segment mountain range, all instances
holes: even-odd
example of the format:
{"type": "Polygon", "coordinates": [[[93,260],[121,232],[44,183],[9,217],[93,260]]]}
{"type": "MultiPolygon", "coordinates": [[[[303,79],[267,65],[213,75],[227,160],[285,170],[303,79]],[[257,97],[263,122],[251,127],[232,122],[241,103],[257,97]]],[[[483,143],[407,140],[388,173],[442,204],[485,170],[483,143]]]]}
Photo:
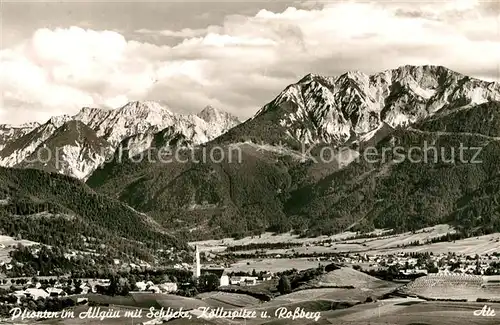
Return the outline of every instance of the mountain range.
{"type": "Polygon", "coordinates": [[[346,143],[349,139],[370,136],[385,125],[393,127],[412,124],[417,121],[436,114],[442,114],[454,108],[500,100],[500,87],[498,83],[484,81],[466,76],[441,66],[403,66],[396,69],[370,75],[359,72],[348,72],[337,77],[328,77],[311,74],[307,75],[298,82],[289,86],[274,99],[260,110],[247,122],[232,129],[222,137],[229,142],[240,139],[263,141],[284,142],[297,145],[303,143],[319,143],[324,142],[339,145],[346,143]]]}
{"type": "Polygon", "coordinates": [[[240,122],[237,118],[227,113],[208,106],[196,115],[177,114],[165,107],[155,102],[131,102],[122,107],[114,110],[84,107],[74,116],[65,115],[53,117],[43,124],[32,124],[20,127],[3,126],[0,133],[3,145],[0,151],[0,165],[6,167],[25,167],[38,168],[48,171],[61,173],[84,180],[117,149],[124,139],[137,150],[147,149],[157,134],[167,128],[171,128],[173,132],[183,134],[193,146],[212,140],[240,122]]]}
{"type": "Polygon", "coordinates": [[[286,88],[251,118],[242,123],[234,116],[209,106],[197,115],[179,115],[155,102],[133,102],[114,110],[83,108],[76,116],[57,116],[42,124],[15,128],[2,126],[0,164],[7,167],[32,168],[68,175],[85,181],[87,186],[100,195],[131,207],[174,235],[184,239],[195,239],[256,234],[266,230],[283,231],[295,230],[305,235],[330,234],[347,229],[364,231],[376,228],[390,228],[402,231],[448,222],[468,234],[500,231],[499,169],[496,163],[500,157],[500,84],[472,78],[440,66],[405,66],[371,75],[355,71],[331,77],[310,74],[286,88]],[[132,159],[142,153],[156,153],[166,146],[178,149],[181,158],[168,162],[132,159]],[[480,149],[481,163],[472,163],[472,149],[466,153],[468,163],[448,155],[462,145],[480,149]],[[408,158],[422,158],[422,152],[411,152],[413,147],[421,148],[430,145],[439,149],[431,154],[432,162],[413,161],[408,158]],[[217,152],[221,159],[236,151],[237,161],[206,159],[206,152],[217,152]],[[404,161],[395,161],[395,149],[402,149],[407,155],[404,161]],[[59,148],[57,159],[36,159],[59,148]],[[375,151],[371,161],[363,158],[367,150],[375,151]]]}

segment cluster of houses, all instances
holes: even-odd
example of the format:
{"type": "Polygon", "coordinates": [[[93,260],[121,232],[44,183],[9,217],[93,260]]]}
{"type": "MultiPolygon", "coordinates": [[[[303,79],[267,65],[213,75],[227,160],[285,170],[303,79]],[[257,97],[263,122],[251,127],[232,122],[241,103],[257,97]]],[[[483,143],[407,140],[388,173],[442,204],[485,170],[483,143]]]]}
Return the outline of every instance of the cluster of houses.
{"type": "Polygon", "coordinates": [[[63,297],[68,294],[59,288],[49,288],[45,289],[39,288],[29,288],[22,290],[16,290],[11,294],[16,297],[19,304],[22,298],[33,298],[33,300],[37,300],[41,298],[45,299],[49,297],[63,297]]]}
{"type": "Polygon", "coordinates": [[[41,298],[45,299],[51,297],[64,297],[68,295],[63,289],[61,285],[55,285],[52,287],[43,288],[40,282],[33,283],[29,280],[25,285],[26,288],[21,290],[16,290],[10,294],[18,299],[16,300],[19,304],[22,298],[32,298],[33,300],[37,300],[41,298]]]}
{"type": "MultiPolygon", "coordinates": [[[[17,298],[18,302],[23,298],[31,298],[34,300],[41,298],[45,299],[51,297],[64,297],[69,294],[63,290],[64,287],[62,283],[56,282],[53,286],[42,288],[42,284],[39,282],[33,283],[30,279],[23,285],[24,289],[14,291],[10,294],[17,298]]],[[[134,291],[145,291],[157,293],[173,293],[178,290],[177,283],[169,282],[158,284],[148,281],[136,282],[134,291]]],[[[81,294],[98,293],[100,287],[107,288],[110,284],[110,279],[90,279],[88,280],[84,280],[79,286],[81,294]]],[[[71,291],[75,291],[75,286],[74,285],[70,287],[71,291]]],[[[9,286],[8,281],[3,286],[9,286]]]]}
{"type": "Polygon", "coordinates": [[[259,281],[264,281],[272,279],[273,275],[270,273],[265,274],[260,279],[256,276],[229,276],[224,268],[220,267],[216,267],[202,268],[201,263],[199,247],[197,245],[195,248],[195,263],[192,268],[193,268],[195,277],[198,278],[203,275],[208,273],[215,274],[219,278],[219,282],[220,286],[238,285],[241,286],[251,286],[255,285],[259,283],[259,281]]]}
{"type": "Polygon", "coordinates": [[[334,262],[365,266],[366,269],[376,269],[384,267],[396,266],[402,274],[408,275],[413,274],[425,274],[429,273],[429,264],[436,268],[438,273],[485,274],[491,264],[500,262],[500,257],[492,254],[479,256],[474,255],[456,254],[449,254],[445,253],[429,255],[426,263],[422,263],[422,259],[410,254],[398,253],[399,254],[377,255],[353,254],[346,256],[335,257],[328,259],[334,262]]]}
{"type": "MultiPolygon", "coordinates": [[[[51,297],[64,297],[69,295],[64,291],[64,287],[62,283],[57,282],[52,286],[43,288],[40,282],[33,283],[30,279],[23,285],[24,289],[14,291],[10,294],[16,297],[19,304],[22,298],[31,298],[34,300],[41,298],[45,299],[51,297]]],[[[210,273],[218,275],[220,279],[220,286],[236,285],[245,286],[250,286],[258,284],[262,280],[268,280],[272,278],[271,274],[266,275],[261,279],[255,276],[230,276],[226,275],[224,269],[206,268],[208,269],[201,269],[201,274],[210,273]]],[[[174,293],[178,291],[178,284],[173,282],[168,282],[156,284],[151,281],[141,281],[135,283],[135,288],[131,291],[140,292],[167,293],[174,293]]],[[[95,293],[99,293],[99,287],[107,288],[110,284],[110,279],[90,279],[82,281],[79,286],[81,294],[95,293]]],[[[73,291],[76,289],[74,285],[69,288],[73,291]]],[[[8,285],[7,281],[4,285],[8,285]]]]}
{"type": "MultiPolygon", "coordinates": [[[[41,298],[45,299],[51,297],[64,297],[69,294],[64,289],[64,285],[58,281],[51,286],[43,288],[41,283],[37,282],[33,283],[32,280],[26,280],[28,281],[22,285],[24,289],[12,291],[11,295],[15,296],[18,300],[19,303],[22,298],[31,298],[34,300],[41,298]]],[[[97,292],[97,286],[109,286],[110,281],[106,279],[100,279],[98,280],[93,280],[83,281],[79,286],[81,294],[93,293],[97,292]]],[[[14,285],[10,280],[2,281],[4,286],[14,285]]],[[[73,285],[68,288],[74,292],[76,289],[75,285],[73,285]]]]}
{"type": "Polygon", "coordinates": [[[428,264],[422,264],[419,259],[400,252],[399,254],[391,256],[379,256],[371,257],[369,261],[373,261],[375,265],[380,265],[382,264],[387,266],[396,265],[400,269],[402,273],[409,274],[423,273],[427,275],[429,265],[430,265],[437,269],[437,273],[483,274],[484,274],[492,262],[499,262],[500,260],[497,256],[493,255],[489,256],[482,256],[455,254],[451,255],[446,253],[431,255],[428,258],[428,264]]]}
{"type": "Polygon", "coordinates": [[[157,293],[173,293],[177,291],[178,287],[177,283],[171,282],[167,282],[159,284],[155,284],[151,281],[143,281],[139,282],[135,282],[135,288],[136,290],[141,292],[143,291],[147,291],[157,293]]]}
{"type": "Polygon", "coordinates": [[[200,268],[200,275],[211,273],[217,275],[219,279],[220,286],[238,285],[239,286],[251,286],[256,285],[264,281],[270,280],[274,277],[272,273],[267,273],[260,276],[261,277],[255,276],[239,275],[229,276],[224,268],[200,268]]]}

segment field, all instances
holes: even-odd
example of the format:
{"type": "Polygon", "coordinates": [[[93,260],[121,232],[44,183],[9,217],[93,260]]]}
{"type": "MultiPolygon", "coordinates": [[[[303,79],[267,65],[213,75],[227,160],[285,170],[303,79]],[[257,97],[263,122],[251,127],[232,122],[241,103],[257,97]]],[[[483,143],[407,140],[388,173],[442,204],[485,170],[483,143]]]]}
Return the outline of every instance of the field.
{"type": "MultiPolygon", "coordinates": [[[[405,298],[398,298],[351,306],[347,305],[339,306],[323,300],[313,300],[305,302],[280,305],[292,311],[298,307],[310,312],[311,314],[317,312],[320,318],[317,322],[310,319],[292,319],[279,318],[275,311],[277,307],[264,308],[269,312],[269,318],[265,319],[234,320],[216,319],[207,320],[198,318],[195,314],[191,320],[177,319],[167,323],[174,325],[206,325],[215,324],[219,325],[236,324],[256,325],[260,324],[277,325],[286,325],[290,324],[299,325],[325,324],[342,325],[468,325],[499,325],[499,314],[494,317],[475,316],[474,311],[481,310],[484,305],[480,303],[436,302],[428,302],[417,299],[405,298]]],[[[100,324],[105,325],[119,325],[139,324],[147,319],[129,319],[122,318],[113,320],[109,319],[102,322],[98,321],[73,319],[61,320],[48,320],[36,324],[69,325],[100,324]]],[[[500,310],[500,304],[488,304],[493,309],[500,310]]],[[[258,314],[264,309],[259,307],[258,314]]]]}
{"type": "Polygon", "coordinates": [[[308,282],[289,294],[279,296],[270,303],[273,304],[279,304],[285,302],[304,302],[310,300],[325,300],[339,302],[348,302],[363,303],[369,298],[374,300],[382,297],[385,295],[395,291],[400,285],[395,283],[381,280],[350,268],[342,268],[327,273],[319,277],[308,282]],[[354,288],[342,288],[340,287],[352,286],[354,288]]]}
{"type": "MultiPolygon", "coordinates": [[[[349,308],[355,305],[364,303],[369,298],[374,301],[394,291],[399,285],[391,282],[383,281],[349,268],[342,268],[327,273],[319,278],[310,281],[297,289],[292,293],[279,296],[272,300],[253,307],[259,312],[265,311],[270,315],[274,315],[276,311],[283,307],[289,310],[294,310],[297,308],[302,308],[306,311],[311,313],[318,312],[327,312],[331,310],[349,308]],[[347,286],[351,284],[354,288],[334,288],[331,286],[347,286]]],[[[263,323],[263,319],[256,319],[249,322],[252,324],[258,324],[263,323]]]]}
{"type": "Polygon", "coordinates": [[[223,251],[229,246],[239,246],[251,244],[268,243],[312,243],[324,240],[344,240],[357,234],[353,232],[346,232],[331,236],[322,236],[311,238],[301,238],[298,236],[290,233],[276,234],[268,232],[258,236],[247,237],[240,239],[227,238],[219,240],[211,240],[192,242],[189,244],[192,246],[198,245],[201,251],[223,251]]]}
{"type": "Polygon", "coordinates": [[[230,308],[247,307],[255,306],[261,303],[260,300],[249,295],[236,293],[222,292],[211,292],[199,294],[196,298],[201,300],[205,303],[211,307],[215,308],[219,307],[230,308]]]}
{"type": "Polygon", "coordinates": [[[449,275],[430,275],[419,278],[400,289],[404,293],[432,299],[466,299],[469,301],[475,301],[479,298],[486,299],[500,300],[500,291],[498,287],[492,286],[484,286],[487,282],[482,276],[465,275],[451,274],[449,275]]]}
{"type": "MultiPolygon", "coordinates": [[[[414,246],[402,247],[416,241],[424,243],[431,239],[446,235],[448,233],[453,233],[454,229],[447,225],[437,225],[437,226],[425,228],[414,233],[410,232],[394,235],[382,235],[385,230],[378,230],[370,234],[379,234],[380,237],[353,239],[356,233],[346,232],[328,237],[322,236],[311,238],[300,238],[289,233],[275,235],[267,233],[260,236],[248,237],[237,240],[229,238],[221,240],[212,240],[189,243],[193,245],[199,245],[201,251],[222,252],[228,247],[256,244],[273,243],[298,243],[303,245],[287,249],[265,249],[268,255],[300,253],[301,254],[343,252],[374,254],[380,255],[385,254],[393,254],[399,252],[432,252],[436,254],[452,252],[469,255],[484,254],[500,251],[500,233],[498,233],[451,242],[444,242],[414,246]],[[330,244],[324,242],[325,240],[335,240],[330,244]]],[[[238,251],[242,253],[254,253],[255,249],[246,251],[238,251]]],[[[261,265],[266,267],[270,264],[274,265],[274,262],[261,265]]]]}
{"type": "Polygon", "coordinates": [[[88,298],[89,302],[92,302],[103,305],[113,305],[133,307],[144,308],[148,308],[152,307],[159,308],[163,307],[166,308],[170,307],[175,309],[182,308],[186,310],[195,308],[209,306],[201,300],[193,298],[184,297],[176,295],[158,293],[134,292],[127,296],[109,296],[97,294],[88,294],[71,296],[74,298],[88,298]]]}
{"type": "Polygon", "coordinates": [[[318,267],[318,261],[314,259],[302,258],[265,258],[267,259],[244,260],[240,260],[233,264],[229,268],[225,269],[229,272],[238,272],[236,271],[251,272],[254,268],[257,272],[259,271],[280,272],[294,268],[298,270],[303,270],[318,267]]]}
{"type": "MultiPolygon", "coordinates": [[[[494,317],[474,316],[474,311],[482,309],[485,304],[476,303],[434,302],[428,302],[406,299],[395,299],[393,300],[386,300],[374,303],[355,306],[349,309],[326,312],[322,313],[322,317],[321,324],[350,325],[457,325],[498,325],[500,317],[498,314],[494,317]]],[[[500,304],[490,304],[489,306],[496,310],[500,310],[500,304]]],[[[279,324],[276,322],[272,322],[268,324],[279,324]]],[[[305,324],[298,321],[296,324],[305,324]]]]}
{"type": "Polygon", "coordinates": [[[355,288],[371,289],[388,288],[394,288],[398,286],[391,282],[381,280],[374,277],[348,267],[342,267],[342,268],[328,272],[321,276],[308,282],[300,288],[313,288],[336,287],[340,287],[351,286],[355,288]]]}
{"type": "MultiPolygon", "coordinates": [[[[191,309],[192,319],[178,319],[167,322],[172,325],[186,325],[190,324],[209,325],[227,325],[234,324],[257,325],[269,324],[284,325],[292,324],[297,325],[327,324],[348,325],[468,325],[498,325],[500,315],[495,318],[489,317],[474,316],[474,311],[483,309],[484,303],[471,302],[454,302],[428,301],[418,298],[381,299],[396,289],[399,285],[391,282],[379,280],[349,268],[340,268],[308,282],[307,286],[318,286],[317,288],[299,289],[289,294],[279,296],[267,302],[262,302],[251,296],[238,293],[216,292],[203,293],[194,298],[186,298],[172,295],[135,293],[128,297],[112,297],[96,295],[88,295],[90,300],[111,305],[100,309],[112,308],[124,311],[133,307],[117,306],[124,304],[144,309],[142,319],[121,318],[117,319],[108,319],[104,321],[79,319],[47,320],[36,324],[70,325],[97,324],[107,325],[134,324],[152,320],[145,317],[149,306],[191,309]],[[198,319],[202,312],[198,307],[210,308],[214,310],[221,307],[227,310],[236,310],[242,308],[249,311],[255,311],[258,317],[250,319],[198,319]],[[292,312],[298,308],[320,318],[317,322],[310,319],[297,319],[293,320],[279,317],[279,310],[285,309],[292,312]],[[336,288],[319,288],[319,286],[348,285],[354,285],[354,289],[336,288]],[[260,317],[264,311],[270,317],[260,317]]],[[[442,288],[450,288],[463,297],[465,289],[481,290],[481,285],[488,282],[480,276],[456,276],[452,278],[446,277],[429,276],[421,278],[404,288],[408,291],[425,290],[430,287],[435,292],[448,293],[442,288]]],[[[492,309],[500,310],[500,303],[487,303],[492,309]]],[[[76,307],[82,311],[89,307],[76,307]]],[[[497,278],[493,277],[489,279],[496,282],[497,278]]],[[[449,295],[443,298],[455,298],[449,295]]]]}
{"type": "MultiPolygon", "coordinates": [[[[249,287],[231,286],[216,292],[203,293],[194,298],[187,298],[169,294],[134,293],[126,297],[112,297],[93,294],[86,296],[93,302],[124,310],[133,307],[146,309],[152,307],[191,310],[192,320],[180,319],[169,321],[171,325],[197,324],[231,325],[235,324],[258,325],[266,324],[301,325],[323,324],[354,325],[496,325],[500,324],[500,318],[474,316],[473,312],[482,308],[484,304],[475,302],[477,298],[500,300],[500,277],[488,277],[457,275],[444,276],[432,275],[422,277],[406,285],[380,280],[350,268],[343,267],[302,283],[291,294],[277,295],[277,279],[249,287]],[[220,307],[226,310],[243,309],[269,313],[270,318],[240,319],[197,319],[201,312],[198,307],[215,309],[220,307]],[[318,322],[308,319],[278,319],[275,313],[279,308],[291,311],[300,308],[309,313],[320,313],[321,317],[318,322]],[[384,299],[397,290],[414,298],[384,299]],[[425,301],[430,299],[469,300],[465,302],[425,301]]],[[[292,250],[298,253],[331,252],[356,252],[370,254],[388,254],[405,251],[431,251],[435,254],[446,252],[454,252],[466,254],[487,253],[500,250],[500,234],[496,234],[452,242],[448,242],[401,248],[414,241],[424,242],[454,231],[447,226],[441,225],[413,233],[394,235],[384,235],[382,230],[377,231],[380,237],[352,239],[355,234],[349,232],[330,237],[336,241],[330,244],[322,242],[328,237],[308,238],[299,238],[290,234],[273,235],[269,234],[237,240],[230,239],[198,242],[202,251],[222,252],[230,246],[264,243],[301,243],[292,250]]],[[[292,249],[266,250],[270,257],[240,260],[226,268],[227,272],[243,271],[247,272],[260,271],[280,272],[294,268],[300,270],[315,268],[320,264],[317,258],[279,258],[274,255],[291,253],[292,249]]],[[[121,318],[102,321],[73,319],[45,321],[38,324],[70,325],[93,324],[111,325],[120,324],[138,324],[151,319],[139,319],[121,318]]],[[[500,311],[500,303],[487,304],[500,311]]]]}
{"type": "Polygon", "coordinates": [[[18,240],[12,237],[8,236],[0,235],[0,261],[7,263],[10,261],[10,257],[9,253],[13,250],[13,247],[15,247],[20,244],[24,246],[28,246],[38,244],[38,243],[26,240],[18,240]]]}

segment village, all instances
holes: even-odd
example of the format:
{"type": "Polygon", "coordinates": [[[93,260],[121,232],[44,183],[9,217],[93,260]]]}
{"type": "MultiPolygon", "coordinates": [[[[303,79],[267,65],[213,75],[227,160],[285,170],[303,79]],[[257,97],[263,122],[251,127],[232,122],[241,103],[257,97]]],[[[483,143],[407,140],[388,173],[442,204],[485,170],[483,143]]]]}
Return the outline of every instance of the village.
{"type": "MultiPolygon", "coordinates": [[[[454,253],[443,254],[413,253],[402,253],[387,255],[349,254],[345,253],[327,257],[323,256],[303,258],[320,265],[325,265],[332,263],[350,266],[356,269],[373,274],[388,272],[395,279],[413,278],[431,273],[444,274],[500,275],[500,254],[496,253],[482,256],[478,255],[474,256],[454,253]]],[[[65,297],[71,295],[81,295],[106,292],[111,283],[111,279],[56,277],[43,277],[36,277],[0,278],[0,287],[16,298],[18,304],[23,297],[35,299],[53,297],[65,297]]],[[[196,250],[195,265],[185,263],[173,265],[175,269],[192,273],[196,279],[209,274],[216,275],[218,287],[233,286],[254,286],[260,283],[271,280],[275,277],[274,273],[267,270],[254,270],[250,272],[230,272],[223,267],[212,265],[202,267],[201,263],[200,252],[196,250]]],[[[126,292],[144,292],[176,294],[183,287],[189,286],[189,283],[178,281],[160,281],[155,279],[151,280],[133,281],[126,292]]],[[[131,269],[153,269],[152,265],[146,264],[141,266],[131,263],[127,267],[131,269]]],[[[285,255],[276,254],[268,257],[275,259],[291,259],[285,255]]],[[[2,263],[2,268],[11,269],[12,265],[2,263]]],[[[115,260],[116,266],[120,265],[120,260],[115,260]]],[[[290,266],[294,262],[290,260],[290,266]]]]}
{"type": "MultiPolygon", "coordinates": [[[[312,253],[307,256],[299,256],[285,252],[274,254],[270,253],[247,260],[239,260],[237,264],[230,264],[226,254],[213,255],[206,251],[201,252],[196,245],[192,263],[176,263],[166,267],[162,267],[136,261],[132,263],[115,259],[111,261],[113,269],[110,273],[92,277],[79,277],[72,274],[53,276],[36,275],[32,276],[20,274],[16,277],[6,277],[6,272],[14,270],[24,270],[14,261],[4,262],[0,267],[3,272],[0,276],[0,311],[5,318],[11,308],[22,307],[32,310],[46,310],[57,311],[80,305],[122,304],[130,298],[129,304],[135,304],[136,299],[151,299],[145,297],[175,297],[192,299],[212,292],[227,293],[258,293],[263,288],[274,286],[285,277],[304,277],[308,279],[338,268],[349,269],[373,278],[401,285],[414,283],[413,287],[419,290],[427,290],[428,283],[448,283],[466,284],[475,288],[484,286],[492,279],[496,281],[500,280],[500,253],[495,253],[480,255],[452,253],[402,252],[393,254],[341,253],[312,253]],[[278,263],[289,267],[285,269],[266,268],[259,265],[266,261],[272,265],[278,263]],[[235,265],[245,265],[238,269],[235,265]],[[418,282],[419,278],[428,279],[418,282]]],[[[65,254],[64,258],[70,260],[77,259],[79,254],[65,254]]],[[[353,279],[354,287],[365,285],[353,279]]]]}

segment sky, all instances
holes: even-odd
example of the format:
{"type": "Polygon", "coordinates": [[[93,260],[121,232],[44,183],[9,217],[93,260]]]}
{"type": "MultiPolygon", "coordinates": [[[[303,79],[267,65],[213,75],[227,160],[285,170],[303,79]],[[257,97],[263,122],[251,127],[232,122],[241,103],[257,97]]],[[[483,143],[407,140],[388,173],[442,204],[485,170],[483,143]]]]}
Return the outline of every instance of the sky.
{"type": "Polygon", "coordinates": [[[16,2],[3,0],[0,4],[0,124],[18,124],[30,121],[44,122],[53,115],[75,114],[83,107],[118,108],[130,101],[141,100],[159,101],[177,113],[196,113],[208,105],[223,109],[243,119],[250,117],[261,107],[274,98],[288,85],[296,82],[309,73],[333,76],[352,70],[373,73],[408,64],[417,65],[429,64],[442,65],[459,72],[490,81],[500,81],[500,1],[453,0],[445,1],[252,1],[147,1],[143,2],[109,1],[30,1],[16,2]]]}

